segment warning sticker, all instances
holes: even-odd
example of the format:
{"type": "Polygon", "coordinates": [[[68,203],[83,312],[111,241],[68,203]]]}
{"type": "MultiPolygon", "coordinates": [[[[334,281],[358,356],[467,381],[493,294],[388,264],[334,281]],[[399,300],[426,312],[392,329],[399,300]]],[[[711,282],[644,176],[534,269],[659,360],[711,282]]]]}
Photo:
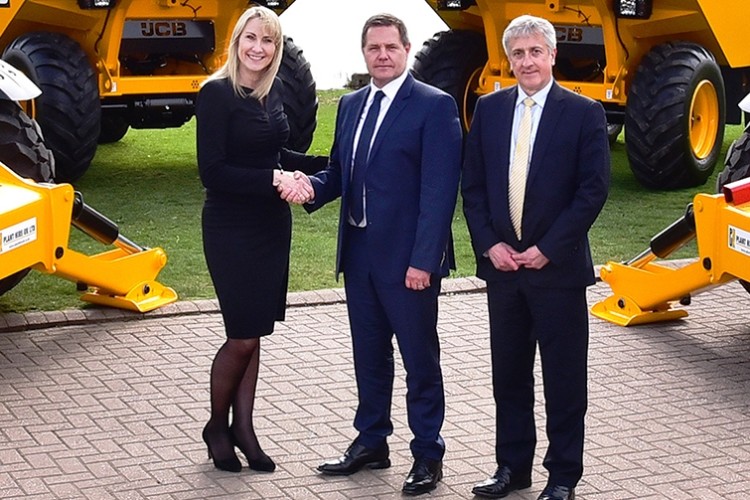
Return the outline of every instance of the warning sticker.
{"type": "Polygon", "coordinates": [[[750,232],[738,228],[733,226],[728,226],[728,244],[729,248],[733,249],[745,255],[750,255],[750,232]]]}
{"type": "Polygon", "coordinates": [[[13,226],[0,230],[0,253],[6,252],[37,240],[37,219],[34,217],[13,226]]]}

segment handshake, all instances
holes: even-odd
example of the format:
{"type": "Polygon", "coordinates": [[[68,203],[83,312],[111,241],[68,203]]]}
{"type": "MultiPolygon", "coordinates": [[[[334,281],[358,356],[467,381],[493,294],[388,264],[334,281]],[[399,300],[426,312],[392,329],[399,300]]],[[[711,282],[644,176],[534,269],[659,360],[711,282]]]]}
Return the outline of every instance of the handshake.
{"type": "Polygon", "coordinates": [[[289,203],[300,204],[309,203],[314,197],[314,191],[311,183],[308,177],[303,173],[299,171],[289,172],[278,170],[274,170],[273,184],[277,189],[281,198],[289,203]]]}

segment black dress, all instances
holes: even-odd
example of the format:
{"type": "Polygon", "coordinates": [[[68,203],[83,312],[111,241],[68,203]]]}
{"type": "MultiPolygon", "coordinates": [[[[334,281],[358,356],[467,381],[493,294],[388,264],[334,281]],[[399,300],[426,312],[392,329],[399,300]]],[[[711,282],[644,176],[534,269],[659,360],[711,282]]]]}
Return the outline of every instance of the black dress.
{"type": "Polygon", "coordinates": [[[201,180],[206,189],[202,220],[204,253],[223,316],[227,337],[232,338],[255,338],[272,333],[275,321],[284,319],[288,278],[291,231],[291,212],[288,204],[282,200],[272,184],[273,169],[298,170],[313,173],[325,167],[328,158],[308,156],[283,149],[289,135],[289,127],[283,109],[281,94],[282,83],[277,78],[264,104],[250,96],[243,98],[236,96],[228,79],[208,81],[199,92],[196,106],[198,166],[201,180]]]}

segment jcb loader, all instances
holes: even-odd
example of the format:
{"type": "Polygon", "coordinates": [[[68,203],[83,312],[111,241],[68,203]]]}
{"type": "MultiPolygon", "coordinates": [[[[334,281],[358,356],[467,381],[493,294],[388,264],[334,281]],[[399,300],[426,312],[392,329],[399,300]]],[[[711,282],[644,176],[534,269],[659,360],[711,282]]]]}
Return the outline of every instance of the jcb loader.
{"type": "Polygon", "coordinates": [[[566,88],[601,102],[607,112],[611,140],[616,139],[624,123],[624,138],[630,167],[637,180],[647,188],[666,189],[692,187],[704,184],[712,173],[720,154],[725,124],[740,124],[743,117],[735,105],[750,91],[750,55],[744,35],[750,15],[750,1],[739,0],[426,0],[451,30],[437,34],[423,45],[416,57],[413,69],[417,77],[447,91],[455,97],[468,129],[477,97],[516,83],[502,47],[502,34],[510,20],[522,14],[531,14],[548,19],[556,27],[558,52],[554,72],[556,80],[566,88]]]}
{"type": "MultiPolygon", "coordinates": [[[[196,96],[202,81],[224,62],[234,24],[245,9],[256,2],[281,12],[288,3],[280,0],[0,0],[0,50],[3,59],[30,77],[44,92],[26,105],[26,112],[39,123],[57,162],[55,178],[58,182],[73,182],[87,171],[99,143],[118,142],[130,128],[149,129],[180,127],[193,116],[196,96]]],[[[309,64],[291,38],[285,38],[279,75],[284,87],[283,100],[290,127],[289,149],[306,151],[312,141],[318,104],[315,86],[309,64]]]]}

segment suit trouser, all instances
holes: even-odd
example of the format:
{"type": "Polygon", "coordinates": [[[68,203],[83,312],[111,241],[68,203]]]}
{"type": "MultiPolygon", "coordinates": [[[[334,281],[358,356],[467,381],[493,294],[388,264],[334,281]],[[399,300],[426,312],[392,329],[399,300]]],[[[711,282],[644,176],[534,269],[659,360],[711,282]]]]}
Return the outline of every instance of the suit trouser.
{"type": "Polygon", "coordinates": [[[496,456],[498,465],[508,465],[516,474],[523,475],[531,472],[536,442],[536,430],[534,416],[534,367],[536,347],[538,343],[541,361],[547,422],[546,429],[549,444],[544,460],[544,466],[549,472],[549,482],[574,487],[580,479],[583,471],[584,421],[587,405],[588,312],[584,287],[567,289],[530,286],[522,276],[523,270],[515,281],[488,282],[488,299],[494,395],[496,403],[496,456]]]}
{"type": "Polygon", "coordinates": [[[429,290],[413,291],[406,288],[403,280],[397,283],[387,283],[377,278],[377,270],[369,268],[366,229],[347,228],[342,264],[352,338],[355,371],[358,390],[358,405],[353,426],[359,431],[358,442],[370,448],[380,447],[393,431],[391,412],[394,372],[394,351],[392,339],[395,333],[406,373],[408,423],[414,437],[410,445],[413,456],[439,460],[443,457],[445,446],[440,432],[444,418],[445,407],[437,323],[437,299],[440,288],[440,277],[432,276],[429,290]]]}

